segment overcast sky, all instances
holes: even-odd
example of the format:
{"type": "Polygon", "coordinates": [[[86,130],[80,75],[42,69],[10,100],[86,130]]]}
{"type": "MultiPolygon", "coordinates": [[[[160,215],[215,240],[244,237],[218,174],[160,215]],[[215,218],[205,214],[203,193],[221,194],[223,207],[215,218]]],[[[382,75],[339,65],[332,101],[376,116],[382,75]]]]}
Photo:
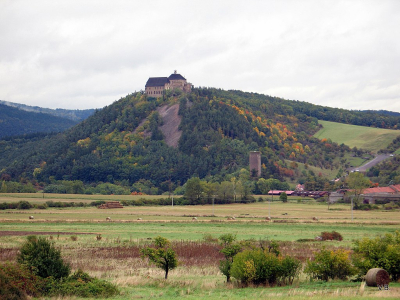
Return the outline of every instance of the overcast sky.
{"type": "Polygon", "coordinates": [[[400,1],[396,0],[338,0],[222,1],[194,0],[142,1],[22,0],[0,0],[0,100],[51,108],[83,109],[103,107],[128,94],[143,89],[148,77],[169,76],[175,69],[194,85],[255,92],[328,106],[352,109],[384,109],[400,112],[400,1]]]}

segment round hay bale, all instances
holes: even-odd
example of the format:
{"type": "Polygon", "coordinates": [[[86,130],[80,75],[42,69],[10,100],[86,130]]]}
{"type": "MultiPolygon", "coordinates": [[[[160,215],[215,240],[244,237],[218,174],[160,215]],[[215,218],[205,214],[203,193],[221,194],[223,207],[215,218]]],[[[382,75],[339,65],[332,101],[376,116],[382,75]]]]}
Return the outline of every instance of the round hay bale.
{"type": "Polygon", "coordinates": [[[34,216],[29,216],[29,219],[34,219],[34,216]]]}
{"type": "Polygon", "coordinates": [[[142,220],[142,218],[138,218],[137,220],[142,220]]]}
{"type": "Polygon", "coordinates": [[[111,221],[111,217],[107,217],[106,220],[107,221],[111,221]]]}
{"type": "Polygon", "coordinates": [[[270,217],[266,217],[265,220],[270,221],[272,219],[270,217]]]}
{"type": "Polygon", "coordinates": [[[387,285],[390,283],[390,277],[388,273],[388,272],[383,269],[379,268],[373,268],[368,271],[365,277],[367,286],[373,287],[387,285]]]}

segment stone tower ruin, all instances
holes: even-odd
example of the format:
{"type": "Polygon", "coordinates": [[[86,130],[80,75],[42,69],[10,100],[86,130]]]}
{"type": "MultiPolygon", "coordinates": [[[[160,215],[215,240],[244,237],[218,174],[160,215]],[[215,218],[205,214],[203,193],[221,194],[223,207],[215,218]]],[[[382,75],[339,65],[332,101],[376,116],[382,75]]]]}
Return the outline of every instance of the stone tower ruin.
{"type": "Polygon", "coordinates": [[[253,176],[260,177],[261,175],[261,155],[260,151],[251,151],[250,154],[249,158],[250,168],[250,174],[253,176]]]}

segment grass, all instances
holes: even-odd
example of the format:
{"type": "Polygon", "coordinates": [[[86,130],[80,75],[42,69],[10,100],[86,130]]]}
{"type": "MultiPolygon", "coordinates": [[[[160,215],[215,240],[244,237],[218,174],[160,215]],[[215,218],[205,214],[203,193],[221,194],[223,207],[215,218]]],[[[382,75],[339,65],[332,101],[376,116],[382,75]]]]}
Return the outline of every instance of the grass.
{"type": "MultiPolygon", "coordinates": [[[[382,297],[397,300],[400,296],[400,283],[390,284],[390,291],[380,291],[376,288],[365,287],[361,292],[360,283],[336,281],[325,283],[318,281],[310,282],[303,273],[293,286],[268,288],[260,287],[238,288],[232,285],[227,285],[218,268],[219,254],[217,244],[206,244],[202,241],[206,234],[216,238],[225,233],[235,233],[238,239],[270,239],[279,241],[282,253],[292,255],[304,261],[324,246],[329,249],[338,248],[350,248],[353,240],[365,237],[372,237],[399,229],[398,211],[354,211],[354,222],[351,221],[350,205],[342,204],[334,204],[329,211],[326,204],[303,198],[290,199],[288,204],[277,201],[274,196],[274,202],[261,202],[246,204],[161,207],[126,207],[122,209],[101,210],[93,207],[75,208],[50,208],[43,210],[8,210],[0,211],[0,231],[19,231],[52,232],[51,238],[61,250],[64,258],[71,263],[73,270],[81,268],[93,276],[110,281],[118,285],[122,291],[121,295],[111,298],[117,300],[137,298],[148,299],[156,298],[163,299],[179,298],[194,299],[285,299],[289,297],[295,299],[376,299],[382,297]],[[139,257],[139,248],[151,242],[158,234],[172,240],[181,262],[177,269],[171,271],[168,281],[163,280],[163,271],[150,265],[139,257]],[[342,234],[345,239],[341,242],[336,241],[322,242],[295,242],[299,239],[312,239],[323,231],[334,231],[342,234]],[[235,216],[236,220],[228,221],[227,216],[235,216]],[[264,220],[270,213],[272,221],[264,220]],[[311,221],[314,216],[318,217],[320,221],[311,221]],[[95,238],[98,234],[102,235],[100,241],[95,238]],[[35,219],[29,220],[28,215],[33,215],[35,219]],[[107,216],[111,216],[111,222],[106,221],[107,216]],[[192,216],[197,216],[197,221],[192,221],[192,216]],[[70,237],[77,236],[75,241],[70,237]]],[[[26,236],[0,236],[0,261],[14,260],[19,246],[26,240],[26,236]]],[[[42,198],[2,194],[0,201],[10,202],[10,199],[25,199],[34,203],[42,201],[42,198]]],[[[72,195],[51,195],[53,199],[80,201],[72,195]]],[[[108,196],[107,200],[119,200],[126,196],[108,196]]],[[[84,196],[85,201],[93,201],[93,196],[84,196]]]]}
{"type": "MultiPolygon", "coordinates": [[[[18,202],[24,200],[31,202],[35,201],[35,203],[40,204],[44,203],[48,201],[61,202],[82,202],[88,204],[94,201],[102,200],[103,201],[111,201],[132,200],[144,198],[145,199],[149,199],[168,198],[168,195],[94,195],[72,194],[56,194],[34,193],[17,193],[13,194],[9,193],[0,193],[0,202],[18,202]]],[[[174,195],[174,198],[182,197],[174,195]]]]}
{"type": "Polygon", "coordinates": [[[319,123],[323,125],[323,128],[313,135],[319,139],[325,138],[330,139],[334,142],[347,145],[352,148],[355,147],[364,149],[369,151],[376,152],[387,147],[396,137],[400,135],[400,131],[397,130],[383,129],[352,125],[319,120],[319,123]]]}

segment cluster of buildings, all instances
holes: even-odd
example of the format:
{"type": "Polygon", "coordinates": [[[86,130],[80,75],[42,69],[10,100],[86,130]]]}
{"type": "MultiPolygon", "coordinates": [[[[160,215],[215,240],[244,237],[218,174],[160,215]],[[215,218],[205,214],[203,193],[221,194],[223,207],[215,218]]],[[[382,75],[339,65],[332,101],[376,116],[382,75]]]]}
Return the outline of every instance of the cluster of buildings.
{"type": "MultiPolygon", "coordinates": [[[[394,201],[400,201],[400,184],[398,185],[391,185],[387,187],[378,187],[368,188],[364,189],[360,196],[364,203],[371,204],[378,202],[382,203],[394,201]]],[[[305,187],[301,188],[302,185],[298,185],[295,191],[272,190],[268,192],[268,195],[277,196],[285,192],[289,196],[299,196],[317,198],[328,196],[330,202],[335,202],[343,198],[349,190],[340,190],[335,192],[321,191],[305,191],[304,188],[305,187]]]]}

